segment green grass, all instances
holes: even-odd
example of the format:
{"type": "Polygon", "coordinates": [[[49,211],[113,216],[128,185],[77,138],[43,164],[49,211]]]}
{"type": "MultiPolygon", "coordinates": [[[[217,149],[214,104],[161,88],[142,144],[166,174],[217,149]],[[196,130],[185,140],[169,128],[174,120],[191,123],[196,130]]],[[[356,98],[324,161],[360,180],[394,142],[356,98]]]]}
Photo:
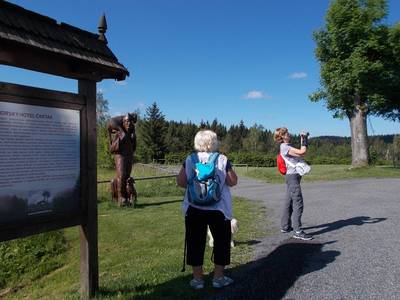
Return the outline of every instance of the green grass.
{"type": "Polygon", "coordinates": [[[8,241],[0,243],[0,289],[9,286],[19,286],[43,276],[60,267],[64,264],[66,248],[64,235],[62,231],[55,231],[44,233],[26,238],[8,241]]]}
{"type": "MultiPolygon", "coordinates": [[[[180,195],[165,197],[159,196],[139,197],[144,194],[138,183],[137,187],[139,195],[137,208],[120,208],[106,200],[109,192],[106,186],[99,185],[99,197],[104,200],[99,205],[99,267],[100,289],[96,299],[199,299],[215,292],[209,285],[202,291],[193,291],[187,286],[192,274],[188,266],[185,273],[181,273],[183,254],[184,232],[184,219],[180,209],[182,198],[182,190],[174,186],[171,190],[180,195]]],[[[64,265],[45,276],[27,283],[14,292],[9,294],[7,299],[79,299],[79,242],[77,227],[64,230],[67,247],[64,265]]],[[[258,203],[236,198],[234,202],[234,213],[239,222],[240,229],[235,238],[237,245],[232,251],[232,263],[230,268],[234,268],[251,260],[252,252],[251,244],[257,243],[256,239],[267,234],[267,223],[265,219],[265,208],[258,203]]],[[[207,274],[212,271],[211,254],[210,249],[207,245],[205,257],[205,270],[207,274]]],[[[108,179],[114,174],[110,171],[99,170],[99,179],[104,178],[108,179]]],[[[161,192],[153,187],[160,186],[159,179],[147,183],[155,193],[161,192]]]]}
{"type": "MultiPolygon", "coordinates": [[[[400,177],[400,168],[396,168],[388,166],[375,166],[351,169],[346,165],[312,165],[310,173],[303,177],[303,182],[324,181],[361,178],[381,178],[400,177]]],[[[263,167],[250,167],[247,169],[244,167],[237,167],[235,169],[239,176],[244,176],[263,180],[269,183],[284,183],[284,177],[278,171],[276,167],[267,168],[263,167]]]]}
{"type": "MultiPolygon", "coordinates": [[[[166,178],[154,180],[137,180],[135,184],[139,199],[140,198],[144,197],[167,196],[183,196],[184,191],[180,188],[176,186],[176,179],[172,177],[173,178],[166,178]]],[[[139,178],[157,176],[170,175],[163,172],[158,169],[144,166],[138,164],[133,167],[132,176],[135,178],[139,178]]],[[[111,197],[110,190],[110,183],[101,183],[98,187],[98,198],[100,202],[110,201],[111,197]]],[[[111,169],[98,169],[98,181],[110,180],[115,177],[115,170],[111,169]]]]}

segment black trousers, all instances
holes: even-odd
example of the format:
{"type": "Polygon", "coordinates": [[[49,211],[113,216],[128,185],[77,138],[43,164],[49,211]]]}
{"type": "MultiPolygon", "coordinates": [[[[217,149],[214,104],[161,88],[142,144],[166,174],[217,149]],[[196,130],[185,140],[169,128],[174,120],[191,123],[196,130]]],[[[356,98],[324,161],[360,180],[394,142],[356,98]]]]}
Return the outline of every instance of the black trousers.
{"type": "Polygon", "coordinates": [[[226,266],[230,264],[230,253],[231,249],[230,245],[231,237],[231,227],[230,220],[227,220],[222,212],[217,210],[202,210],[189,206],[185,219],[187,250],[187,264],[193,266],[202,266],[203,264],[207,233],[207,225],[208,225],[213,236],[214,240],[214,264],[226,266]]]}

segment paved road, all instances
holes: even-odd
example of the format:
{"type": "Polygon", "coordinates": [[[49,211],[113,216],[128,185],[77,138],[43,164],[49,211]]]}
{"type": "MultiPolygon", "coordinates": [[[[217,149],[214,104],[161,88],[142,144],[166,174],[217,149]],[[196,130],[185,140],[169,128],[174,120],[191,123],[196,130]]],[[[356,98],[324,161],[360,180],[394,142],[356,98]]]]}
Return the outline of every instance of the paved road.
{"type": "Polygon", "coordinates": [[[355,299],[400,299],[400,179],[368,179],[310,183],[301,184],[305,201],[305,211],[303,215],[303,227],[315,237],[313,241],[307,242],[295,240],[288,234],[279,233],[280,206],[285,192],[285,185],[271,185],[258,181],[241,178],[238,187],[233,189],[233,194],[262,202],[268,208],[267,217],[274,232],[256,245],[255,262],[232,270],[232,276],[238,280],[234,286],[214,295],[214,299],[355,299]]]}

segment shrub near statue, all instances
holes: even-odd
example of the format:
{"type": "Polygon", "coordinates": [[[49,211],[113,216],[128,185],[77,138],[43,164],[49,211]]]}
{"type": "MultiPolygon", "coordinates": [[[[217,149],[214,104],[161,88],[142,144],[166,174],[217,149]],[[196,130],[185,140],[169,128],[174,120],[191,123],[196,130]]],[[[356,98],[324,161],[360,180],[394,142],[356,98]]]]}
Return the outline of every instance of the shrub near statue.
{"type": "Polygon", "coordinates": [[[127,115],[117,116],[110,119],[107,124],[107,129],[109,134],[110,152],[114,155],[116,174],[116,178],[112,179],[111,186],[112,200],[116,202],[121,206],[126,205],[133,205],[134,207],[137,198],[137,194],[134,185],[134,180],[130,175],[132,170],[133,162],[133,155],[136,148],[136,143],[135,124],[137,120],[137,115],[134,113],[128,113],[127,115]]]}

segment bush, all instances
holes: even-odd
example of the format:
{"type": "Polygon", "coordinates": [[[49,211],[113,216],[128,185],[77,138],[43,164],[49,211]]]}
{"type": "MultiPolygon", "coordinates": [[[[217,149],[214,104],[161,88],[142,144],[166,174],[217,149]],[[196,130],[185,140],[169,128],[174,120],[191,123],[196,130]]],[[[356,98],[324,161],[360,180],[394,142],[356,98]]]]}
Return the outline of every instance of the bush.
{"type": "Polygon", "coordinates": [[[317,157],[308,158],[307,156],[306,160],[309,164],[314,165],[347,165],[351,164],[351,159],[347,158],[330,157],[322,156],[315,156],[317,157]]]}
{"type": "Polygon", "coordinates": [[[105,168],[109,168],[114,166],[114,160],[113,156],[109,151],[109,139],[108,132],[106,128],[106,127],[105,123],[104,125],[98,125],[97,128],[97,165],[100,167],[105,168]]]}
{"type": "Polygon", "coordinates": [[[25,238],[8,241],[0,243],[0,289],[12,283],[18,282],[19,284],[25,280],[33,280],[41,277],[47,274],[63,265],[65,261],[66,242],[63,231],[53,231],[25,238]]]}
{"type": "Polygon", "coordinates": [[[256,152],[232,152],[227,155],[230,160],[233,164],[248,164],[249,166],[268,167],[275,167],[276,165],[276,157],[267,154],[256,152]]]}

